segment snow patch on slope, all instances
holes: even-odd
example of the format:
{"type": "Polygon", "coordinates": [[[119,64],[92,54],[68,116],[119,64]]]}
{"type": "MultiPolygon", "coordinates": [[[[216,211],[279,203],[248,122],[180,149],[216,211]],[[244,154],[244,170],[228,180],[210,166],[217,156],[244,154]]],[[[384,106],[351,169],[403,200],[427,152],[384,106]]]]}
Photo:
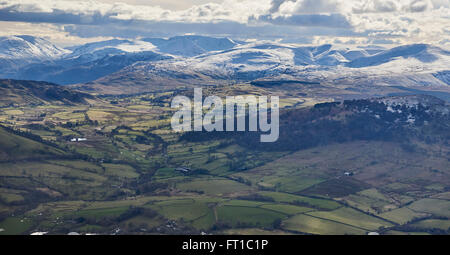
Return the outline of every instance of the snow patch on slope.
{"type": "Polygon", "coordinates": [[[66,54],[70,51],[57,47],[50,42],[42,38],[35,37],[31,36],[7,36],[5,37],[0,37],[0,58],[7,59],[15,59],[38,60],[46,60],[60,57],[66,54]]]}

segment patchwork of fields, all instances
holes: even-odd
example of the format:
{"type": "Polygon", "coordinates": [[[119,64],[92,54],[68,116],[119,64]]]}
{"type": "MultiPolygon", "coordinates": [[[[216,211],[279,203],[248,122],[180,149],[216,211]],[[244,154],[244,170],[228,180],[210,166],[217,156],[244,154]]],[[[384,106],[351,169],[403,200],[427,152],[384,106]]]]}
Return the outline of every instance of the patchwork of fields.
{"type": "MultiPolygon", "coordinates": [[[[217,233],[232,234],[366,234],[374,231],[384,234],[449,233],[450,223],[450,173],[449,148],[446,144],[415,142],[417,149],[412,151],[397,142],[367,140],[348,141],[322,144],[299,150],[260,151],[250,149],[227,137],[222,137],[197,141],[184,140],[170,129],[170,99],[176,94],[186,94],[185,90],[127,96],[105,96],[83,105],[4,106],[0,111],[0,234],[27,234],[38,231],[59,234],[73,232],[86,233],[181,234],[217,233]],[[177,171],[180,167],[188,169],[188,173],[177,171]]],[[[281,105],[287,109],[304,109],[321,101],[307,98],[302,101],[293,95],[285,95],[281,105]]],[[[264,89],[247,85],[239,90],[232,87],[222,91],[206,90],[205,94],[218,93],[228,94],[246,92],[256,95],[265,93],[264,89]]]]}

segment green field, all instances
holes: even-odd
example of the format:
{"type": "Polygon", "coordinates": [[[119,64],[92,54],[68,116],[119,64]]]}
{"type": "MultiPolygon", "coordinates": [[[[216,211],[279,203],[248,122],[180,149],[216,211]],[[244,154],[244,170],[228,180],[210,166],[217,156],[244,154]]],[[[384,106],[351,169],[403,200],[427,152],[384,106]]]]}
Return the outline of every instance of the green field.
{"type": "Polygon", "coordinates": [[[448,231],[450,227],[450,220],[429,219],[428,219],[411,224],[409,224],[409,226],[414,227],[421,229],[440,229],[444,231],[448,231]]]}
{"type": "Polygon", "coordinates": [[[416,218],[422,217],[427,215],[424,213],[416,212],[412,210],[407,207],[403,207],[403,208],[396,209],[391,211],[380,214],[378,215],[381,217],[399,224],[404,224],[416,218]]]}
{"type": "Polygon", "coordinates": [[[115,164],[105,164],[101,165],[103,166],[105,170],[105,174],[108,176],[114,176],[122,178],[135,178],[139,177],[139,175],[131,166],[115,164]]]}
{"type": "Polygon", "coordinates": [[[283,222],[283,227],[284,229],[298,232],[311,234],[332,235],[340,235],[349,234],[353,235],[357,234],[361,235],[366,233],[367,231],[362,229],[329,220],[323,219],[301,214],[292,217],[288,219],[283,222]]]}
{"type": "Polygon", "coordinates": [[[339,209],[332,211],[323,212],[319,211],[306,213],[315,217],[343,223],[360,228],[368,230],[377,230],[381,227],[390,227],[394,225],[383,220],[368,215],[356,210],[348,208],[339,208],[339,209]]]}
{"type": "Polygon", "coordinates": [[[308,212],[312,211],[313,209],[305,207],[296,206],[292,205],[280,204],[265,204],[267,205],[262,205],[260,208],[271,210],[283,213],[289,215],[293,215],[308,212]]]}
{"type": "Polygon", "coordinates": [[[310,94],[311,86],[286,84],[281,87],[263,87],[239,83],[229,86],[212,86],[204,89],[204,95],[280,95],[280,118],[280,139],[275,143],[261,145],[258,134],[249,132],[193,133],[178,133],[171,130],[170,122],[174,109],[169,108],[174,95],[191,96],[191,91],[183,88],[126,95],[100,95],[75,103],[66,98],[62,100],[11,94],[0,96],[0,125],[0,230],[0,234],[29,234],[36,231],[47,231],[51,234],[66,234],[70,232],[106,234],[250,234],[354,234],[363,235],[375,231],[381,234],[449,234],[450,176],[448,158],[450,151],[446,139],[447,124],[422,111],[428,124],[411,129],[412,123],[400,126],[373,118],[374,113],[391,116],[393,112],[383,112],[377,103],[361,101],[313,106],[318,102],[330,101],[327,91],[310,94]],[[397,130],[408,129],[410,136],[407,142],[397,130]],[[359,109],[361,105],[374,112],[369,115],[359,109]],[[16,97],[20,102],[7,102],[16,97]],[[179,168],[190,169],[183,173],[179,168]]]}
{"type": "Polygon", "coordinates": [[[271,227],[275,220],[286,218],[285,214],[280,213],[270,210],[260,208],[240,206],[231,206],[225,205],[217,208],[218,220],[233,227],[271,227]]]}
{"type": "Polygon", "coordinates": [[[119,216],[128,210],[128,207],[114,207],[114,208],[94,209],[86,209],[78,211],[74,214],[76,216],[94,219],[104,218],[111,217],[117,217],[119,216]]]}
{"type": "Polygon", "coordinates": [[[180,200],[172,200],[160,202],[148,206],[148,207],[157,211],[164,215],[169,219],[178,220],[192,221],[198,218],[200,218],[208,214],[211,209],[208,207],[207,203],[200,202],[195,200],[187,199],[182,199],[180,200]]]}
{"type": "Polygon", "coordinates": [[[7,218],[1,222],[0,223],[0,228],[4,230],[5,231],[0,232],[0,235],[16,235],[21,234],[28,230],[29,230],[32,225],[32,223],[30,219],[23,218],[17,217],[11,217],[7,218]]]}
{"type": "Polygon", "coordinates": [[[0,154],[0,161],[34,159],[41,158],[39,159],[61,156],[65,154],[63,151],[52,146],[43,144],[17,135],[12,134],[6,131],[0,127],[0,147],[2,148],[2,152],[0,154]]]}
{"type": "Polygon", "coordinates": [[[277,202],[297,204],[309,206],[320,209],[331,210],[332,210],[337,208],[341,206],[336,202],[332,200],[319,198],[308,197],[278,192],[273,192],[263,191],[258,193],[272,198],[277,202]]]}
{"type": "Polygon", "coordinates": [[[430,213],[438,216],[445,217],[450,217],[450,201],[433,199],[421,199],[423,200],[419,200],[408,206],[412,210],[421,212],[430,213]]]}
{"type": "Polygon", "coordinates": [[[230,195],[236,193],[245,193],[254,190],[248,186],[231,180],[225,179],[198,179],[200,180],[195,180],[187,182],[182,182],[177,184],[177,188],[183,191],[201,191],[208,195],[214,195],[218,196],[225,195],[230,195]]]}

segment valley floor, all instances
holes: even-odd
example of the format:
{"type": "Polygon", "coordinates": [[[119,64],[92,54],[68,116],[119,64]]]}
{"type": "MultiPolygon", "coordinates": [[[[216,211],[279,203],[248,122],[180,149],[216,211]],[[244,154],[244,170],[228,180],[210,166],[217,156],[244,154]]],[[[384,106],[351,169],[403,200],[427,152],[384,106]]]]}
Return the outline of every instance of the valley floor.
{"type": "MultiPolygon", "coordinates": [[[[174,110],[170,108],[170,100],[174,94],[186,91],[144,93],[140,95],[100,97],[87,104],[53,104],[6,106],[0,108],[0,214],[0,234],[29,234],[35,232],[47,232],[51,234],[66,234],[70,232],[108,234],[197,234],[204,233],[223,234],[354,234],[364,235],[374,231],[383,234],[448,234],[450,226],[450,148],[447,143],[416,140],[406,144],[395,141],[360,139],[337,142],[328,142],[301,149],[269,151],[250,149],[228,137],[213,138],[199,141],[184,140],[170,129],[170,119],[174,110]],[[175,170],[180,167],[188,169],[187,173],[175,170]]],[[[325,98],[282,97],[281,104],[284,109],[308,109],[325,98]]],[[[257,94],[259,87],[247,87],[248,94],[257,94]]]]}

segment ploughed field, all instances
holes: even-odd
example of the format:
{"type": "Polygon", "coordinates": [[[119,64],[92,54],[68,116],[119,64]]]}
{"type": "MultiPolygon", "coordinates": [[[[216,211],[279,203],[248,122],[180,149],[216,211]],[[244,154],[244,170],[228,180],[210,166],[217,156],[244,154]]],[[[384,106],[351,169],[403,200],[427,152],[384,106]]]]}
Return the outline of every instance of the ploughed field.
{"type": "MultiPolygon", "coordinates": [[[[175,90],[132,95],[90,97],[82,102],[34,100],[29,104],[22,100],[20,104],[3,103],[0,110],[0,234],[27,234],[35,232],[47,232],[51,234],[83,233],[120,234],[197,234],[201,233],[250,234],[364,234],[371,232],[385,234],[450,233],[450,161],[448,104],[440,103],[409,108],[401,105],[393,108],[378,100],[363,100],[318,104],[329,100],[277,92],[281,96],[280,139],[271,145],[258,144],[259,134],[247,133],[174,133],[169,124],[174,110],[169,106],[174,95],[189,95],[190,91],[175,90]]],[[[263,88],[247,85],[208,89],[204,94],[244,94],[260,95],[267,92],[263,88]]]]}

